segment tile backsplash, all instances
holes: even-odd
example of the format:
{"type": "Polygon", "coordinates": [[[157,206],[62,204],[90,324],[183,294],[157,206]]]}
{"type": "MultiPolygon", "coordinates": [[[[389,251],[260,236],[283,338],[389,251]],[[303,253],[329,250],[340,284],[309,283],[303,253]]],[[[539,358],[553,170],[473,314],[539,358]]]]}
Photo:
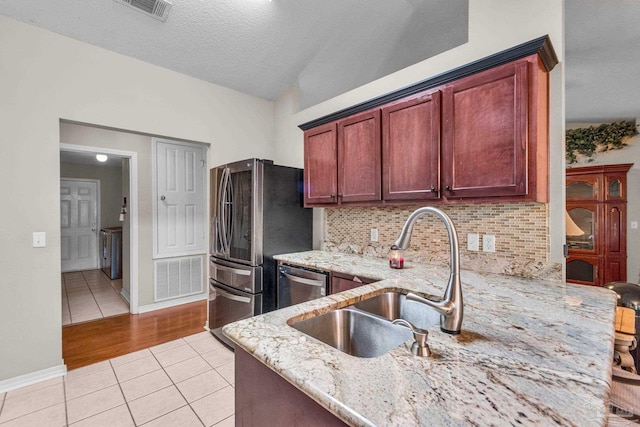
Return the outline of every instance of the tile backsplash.
{"type": "MultiPolygon", "coordinates": [[[[549,262],[548,215],[548,205],[543,203],[506,203],[502,204],[475,204],[438,206],[450,216],[456,227],[458,235],[462,268],[481,272],[506,274],[525,277],[562,279],[561,264],[549,262]],[[495,235],[495,253],[482,252],[482,238],[484,234],[495,235]],[[468,233],[478,233],[480,238],[480,252],[466,250],[468,233]]],[[[396,240],[403,225],[410,214],[422,205],[393,207],[324,208],[325,235],[323,245],[324,250],[359,254],[376,257],[387,257],[390,246],[396,240]],[[370,242],[371,228],[378,228],[378,242],[370,242]]],[[[445,226],[436,216],[426,215],[419,220],[414,228],[410,247],[405,254],[406,262],[428,262],[434,264],[449,265],[449,242],[445,226]]]]}

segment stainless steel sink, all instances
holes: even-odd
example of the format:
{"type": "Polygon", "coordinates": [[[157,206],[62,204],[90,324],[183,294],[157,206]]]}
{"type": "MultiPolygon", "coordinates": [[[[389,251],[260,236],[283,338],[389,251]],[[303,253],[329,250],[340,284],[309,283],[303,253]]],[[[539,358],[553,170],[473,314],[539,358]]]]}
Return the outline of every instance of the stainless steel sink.
{"type": "Polygon", "coordinates": [[[354,304],[356,308],[385,318],[389,320],[402,319],[406,320],[419,328],[427,329],[440,321],[440,314],[426,306],[417,302],[408,300],[404,294],[397,292],[388,292],[366,299],[360,301],[354,304]]]}
{"type": "Polygon", "coordinates": [[[380,356],[413,338],[411,331],[403,326],[395,325],[384,319],[368,313],[350,308],[343,308],[291,324],[292,327],[337,349],[348,354],[358,357],[371,358],[380,356]]]}

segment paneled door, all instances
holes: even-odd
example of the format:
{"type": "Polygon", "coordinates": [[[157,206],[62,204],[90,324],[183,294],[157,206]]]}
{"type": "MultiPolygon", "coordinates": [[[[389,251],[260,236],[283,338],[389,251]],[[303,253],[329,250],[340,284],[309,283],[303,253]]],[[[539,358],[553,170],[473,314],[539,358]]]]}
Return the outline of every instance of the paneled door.
{"type": "Polygon", "coordinates": [[[206,239],[205,182],[206,161],[205,156],[205,147],[201,145],[164,140],[156,140],[156,159],[155,164],[156,178],[156,230],[154,255],[158,257],[192,255],[205,253],[208,247],[206,239]]]}
{"type": "Polygon", "coordinates": [[[98,268],[98,224],[99,200],[99,180],[89,180],[62,178],[60,185],[61,243],[61,262],[62,272],[86,270],[98,268]]]}

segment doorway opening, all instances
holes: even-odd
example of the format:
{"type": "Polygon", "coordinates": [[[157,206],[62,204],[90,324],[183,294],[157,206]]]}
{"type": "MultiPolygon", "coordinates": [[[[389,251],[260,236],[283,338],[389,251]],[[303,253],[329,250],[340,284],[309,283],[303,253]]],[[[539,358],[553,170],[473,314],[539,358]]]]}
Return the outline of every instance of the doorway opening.
{"type": "Polygon", "coordinates": [[[137,153],[109,148],[60,143],[61,172],[61,209],[62,277],[63,326],[121,314],[138,313],[138,238],[137,153]],[[99,180],[98,202],[92,211],[90,202],[82,200],[81,194],[86,194],[87,190],[75,191],[64,185],[99,180]],[[106,155],[109,160],[103,165],[97,163],[96,154],[106,155]]]}

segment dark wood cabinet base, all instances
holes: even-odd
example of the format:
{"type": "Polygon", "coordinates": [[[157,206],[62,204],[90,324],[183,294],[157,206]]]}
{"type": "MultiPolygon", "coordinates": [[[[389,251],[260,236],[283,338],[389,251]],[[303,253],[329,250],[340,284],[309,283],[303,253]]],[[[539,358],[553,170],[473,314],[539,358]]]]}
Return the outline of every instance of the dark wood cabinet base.
{"type": "Polygon", "coordinates": [[[237,346],[235,352],[235,426],[307,426],[311,427],[340,426],[346,426],[346,424],[248,353],[237,346]]]}

